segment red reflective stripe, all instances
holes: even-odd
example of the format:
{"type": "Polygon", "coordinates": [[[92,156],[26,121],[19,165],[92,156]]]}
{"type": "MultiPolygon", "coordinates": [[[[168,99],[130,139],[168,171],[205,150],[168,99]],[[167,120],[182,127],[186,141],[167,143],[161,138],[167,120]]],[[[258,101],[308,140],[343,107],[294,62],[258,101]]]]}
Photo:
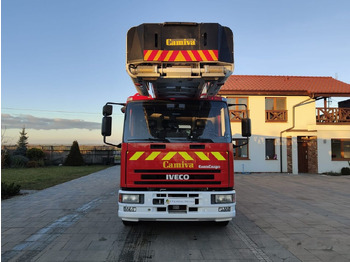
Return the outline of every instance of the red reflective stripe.
{"type": "Polygon", "coordinates": [[[213,59],[208,50],[202,50],[204,55],[205,55],[207,61],[213,61],[213,59]]]}
{"type": "Polygon", "coordinates": [[[168,53],[168,51],[167,50],[163,50],[163,51],[159,58],[158,57],[158,61],[164,61],[165,58],[168,53]]]}
{"type": "Polygon", "coordinates": [[[143,51],[144,59],[145,60],[146,55],[148,51],[149,50],[145,50],[143,51]]]}
{"type": "Polygon", "coordinates": [[[218,59],[218,50],[212,50],[216,57],[215,58],[217,61],[218,59]]]}
{"type": "Polygon", "coordinates": [[[153,61],[155,56],[157,55],[158,51],[159,50],[152,50],[152,51],[149,57],[148,61],[153,61]]]}
{"type": "Polygon", "coordinates": [[[202,59],[197,50],[193,50],[192,52],[196,59],[196,61],[202,61],[202,59]]]}
{"type": "Polygon", "coordinates": [[[191,51],[183,50],[185,51],[181,51],[181,52],[184,57],[186,61],[192,61],[192,60],[188,52],[189,52],[191,51]]]}
{"type": "Polygon", "coordinates": [[[173,52],[169,59],[169,61],[174,61],[179,52],[178,50],[173,50],[173,52]]]}
{"type": "MultiPolygon", "coordinates": [[[[218,59],[218,50],[171,50],[172,52],[171,56],[165,61],[175,61],[176,61],[178,55],[180,54],[184,57],[186,61],[217,61],[218,59]],[[201,51],[205,57],[205,59],[204,60],[198,51],[201,51]]],[[[168,55],[170,50],[143,50],[144,60],[147,61],[164,61],[167,56],[168,55]],[[146,58],[146,53],[150,53],[147,59],[146,58]],[[159,57],[156,59],[154,58],[159,57]]]]}

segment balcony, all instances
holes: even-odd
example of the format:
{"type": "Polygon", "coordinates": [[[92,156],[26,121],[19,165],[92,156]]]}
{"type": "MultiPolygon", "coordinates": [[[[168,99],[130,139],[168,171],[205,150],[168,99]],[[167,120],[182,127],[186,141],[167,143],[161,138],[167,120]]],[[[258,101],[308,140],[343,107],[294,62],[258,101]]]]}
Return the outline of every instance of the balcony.
{"type": "Polygon", "coordinates": [[[238,122],[242,120],[243,118],[247,118],[248,117],[247,114],[246,110],[229,110],[230,120],[232,122],[238,122]]]}
{"type": "Polygon", "coordinates": [[[286,110],[265,110],[265,122],[287,122],[288,111],[286,110]]]}
{"type": "Polygon", "coordinates": [[[316,108],[316,123],[319,124],[350,124],[350,108],[332,108],[326,107],[328,108],[316,108]]]}

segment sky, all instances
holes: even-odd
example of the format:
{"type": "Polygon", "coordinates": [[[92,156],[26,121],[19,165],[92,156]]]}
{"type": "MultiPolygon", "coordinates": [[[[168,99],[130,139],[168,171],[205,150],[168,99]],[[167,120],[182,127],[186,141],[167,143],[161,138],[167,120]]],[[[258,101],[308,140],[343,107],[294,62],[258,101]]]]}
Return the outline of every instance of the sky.
{"type": "MultiPolygon", "coordinates": [[[[213,22],[230,27],[234,35],[235,75],[283,75],[306,76],[330,76],[350,84],[350,1],[346,0],[203,0],[150,1],[138,0],[119,1],[114,0],[1,0],[1,126],[2,144],[16,144],[19,138],[19,133],[25,126],[29,144],[54,145],[59,144],[70,145],[75,139],[81,144],[103,145],[101,133],[102,107],[107,102],[125,102],[127,97],[136,93],[135,88],[125,69],[126,35],[129,28],[145,23],[158,23],[178,21],[187,22],[213,22]]],[[[121,139],[123,119],[123,114],[116,109],[113,115],[114,127],[111,142],[119,143],[121,139]]]]}

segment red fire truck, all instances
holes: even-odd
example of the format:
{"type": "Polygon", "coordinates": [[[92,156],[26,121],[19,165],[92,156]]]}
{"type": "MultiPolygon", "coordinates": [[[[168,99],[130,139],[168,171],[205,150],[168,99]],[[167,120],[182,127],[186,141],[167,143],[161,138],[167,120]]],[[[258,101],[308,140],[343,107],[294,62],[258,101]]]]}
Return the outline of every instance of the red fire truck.
{"type": "MultiPolygon", "coordinates": [[[[130,97],[126,103],[107,103],[103,109],[102,134],[107,145],[106,137],[111,135],[113,105],[120,105],[125,116],[121,152],[121,170],[118,214],[126,225],[142,220],[183,221],[215,221],[225,225],[235,216],[234,159],[229,110],[229,106],[224,98],[217,96],[218,91],[233,71],[233,35],[230,29],[215,23],[165,23],[161,24],[144,24],[131,28],[127,35],[127,71],[139,93],[130,97]]],[[[242,119],[242,136],[250,137],[250,119],[242,119]]]]}

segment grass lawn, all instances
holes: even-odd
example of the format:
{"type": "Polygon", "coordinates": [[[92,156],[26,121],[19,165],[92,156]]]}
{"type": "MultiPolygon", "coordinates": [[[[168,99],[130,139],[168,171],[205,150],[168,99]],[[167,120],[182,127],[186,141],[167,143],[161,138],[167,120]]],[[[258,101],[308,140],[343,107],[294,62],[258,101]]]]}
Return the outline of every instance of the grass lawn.
{"type": "Polygon", "coordinates": [[[62,183],[102,170],[111,166],[104,166],[101,165],[97,166],[58,166],[35,168],[17,168],[1,169],[1,182],[12,183],[14,182],[16,184],[21,185],[21,189],[32,190],[39,190],[43,189],[62,183]]]}

